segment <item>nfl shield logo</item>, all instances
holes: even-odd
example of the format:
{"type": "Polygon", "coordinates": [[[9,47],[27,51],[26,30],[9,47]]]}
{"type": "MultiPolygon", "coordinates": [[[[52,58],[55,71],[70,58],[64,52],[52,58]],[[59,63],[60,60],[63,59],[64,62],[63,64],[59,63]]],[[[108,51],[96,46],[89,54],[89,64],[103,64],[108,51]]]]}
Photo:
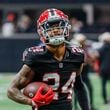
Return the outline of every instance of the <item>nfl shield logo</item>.
{"type": "Polygon", "coordinates": [[[59,63],[59,68],[63,68],[63,63],[59,63]]]}

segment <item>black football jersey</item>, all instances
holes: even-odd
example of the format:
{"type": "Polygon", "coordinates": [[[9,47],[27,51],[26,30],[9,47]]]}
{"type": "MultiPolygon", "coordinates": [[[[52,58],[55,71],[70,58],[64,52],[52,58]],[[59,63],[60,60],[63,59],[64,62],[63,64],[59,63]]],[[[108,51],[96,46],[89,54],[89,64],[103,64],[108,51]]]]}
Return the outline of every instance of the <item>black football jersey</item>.
{"type": "Polygon", "coordinates": [[[59,61],[54,58],[52,53],[48,50],[47,50],[45,46],[34,46],[36,47],[32,47],[25,50],[23,54],[23,63],[27,65],[32,68],[35,73],[35,78],[34,76],[33,82],[37,81],[41,81],[48,84],[48,85],[52,86],[53,90],[55,91],[55,95],[54,100],[52,103],[68,102],[71,101],[72,97],[72,93],[76,75],[76,73],[79,69],[81,65],[84,61],[84,57],[83,50],[78,47],[74,46],[66,47],[66,49],[64,57],[62,61],[59,61]]]}

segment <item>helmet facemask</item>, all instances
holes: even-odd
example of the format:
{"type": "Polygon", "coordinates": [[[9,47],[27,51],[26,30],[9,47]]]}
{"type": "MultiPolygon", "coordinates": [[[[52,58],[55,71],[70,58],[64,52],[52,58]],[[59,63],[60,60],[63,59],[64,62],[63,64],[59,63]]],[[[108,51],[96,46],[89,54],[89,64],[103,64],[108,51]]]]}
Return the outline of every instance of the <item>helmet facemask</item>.
{"type": "Polygon", "coordinates": [[[42,35],[43,38],[44,36],[45,42],[46,44],[55,45],[59,45],[65,42],[65,41],[69,35],[69,30],[70,26],[69,28],[70,25],[68,21],[61,19],[57,19],[53,20],[50,20],[46,21],[42,24],[41,24],[39,28],[41,28],[39,29],[43,31],[40,31],[42,35]],[[56,32],[58,33],[54,35],[48,33],[54,30],[56,29],[60,31],[56,32]]]}

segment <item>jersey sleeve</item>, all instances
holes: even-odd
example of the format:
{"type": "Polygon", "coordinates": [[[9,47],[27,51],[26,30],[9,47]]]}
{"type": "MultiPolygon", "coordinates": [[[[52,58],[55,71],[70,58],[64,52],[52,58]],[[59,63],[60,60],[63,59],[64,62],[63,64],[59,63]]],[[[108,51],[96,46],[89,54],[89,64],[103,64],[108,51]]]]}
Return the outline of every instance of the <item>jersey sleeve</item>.
{"type": "Polygon", "coordinates": [[[23,57],[22,58],[23,64],[25,64],[29,66],[29,67],[33,67],[34,63],[34,56],[33,52],[28,49],[30,48],[26,49],[25,50],[23,53],[23,57]]]}
{"type": "Polygon", "coordinates": [[[83,63],[85,62],[85,54],[83,53],[81,53],[79,59],[80,62],[83,63]]]}
{"type": "Polygon", "coordinates": [[[76,59],[74,59],[76,62],[83,63],[85,62],[85,53],[83,49],[78,46],[74,46],[72,47],[71,48],[71,52],[73,53],[73,57],[76,59]]]}
{"type": "Polygon", "coordinates": [[[85,62],[85,54],[84,53],[80,53],[77,55],[76,62],[83,63],[85,62]]]}

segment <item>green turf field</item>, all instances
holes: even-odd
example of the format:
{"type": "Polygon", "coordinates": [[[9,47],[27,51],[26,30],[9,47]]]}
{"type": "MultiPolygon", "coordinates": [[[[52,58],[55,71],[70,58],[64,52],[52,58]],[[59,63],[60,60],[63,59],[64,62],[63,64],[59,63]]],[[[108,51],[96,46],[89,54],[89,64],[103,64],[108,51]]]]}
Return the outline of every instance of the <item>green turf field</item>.
{"type": "MultiPolygon", "coordinates": [[[[9,84],[14,76],[11,74],[0,74],[0,110],[31,110],[31,107],[29,106],[16,103],[7,98],[6,94],[7,88],[9,84]]],[[[110,110],[110,104],[104,105],[102,100],[101,93],[100,80],[98,76],[93,74],[91,74],[90,77],[93,85],[94,91],[94,99],[95,105],[98,109],[99,110],[110,110]]],[[[110,96],[110,82],[107,86],[108,94],[109,92],[109,98],[110,96]]]]}

